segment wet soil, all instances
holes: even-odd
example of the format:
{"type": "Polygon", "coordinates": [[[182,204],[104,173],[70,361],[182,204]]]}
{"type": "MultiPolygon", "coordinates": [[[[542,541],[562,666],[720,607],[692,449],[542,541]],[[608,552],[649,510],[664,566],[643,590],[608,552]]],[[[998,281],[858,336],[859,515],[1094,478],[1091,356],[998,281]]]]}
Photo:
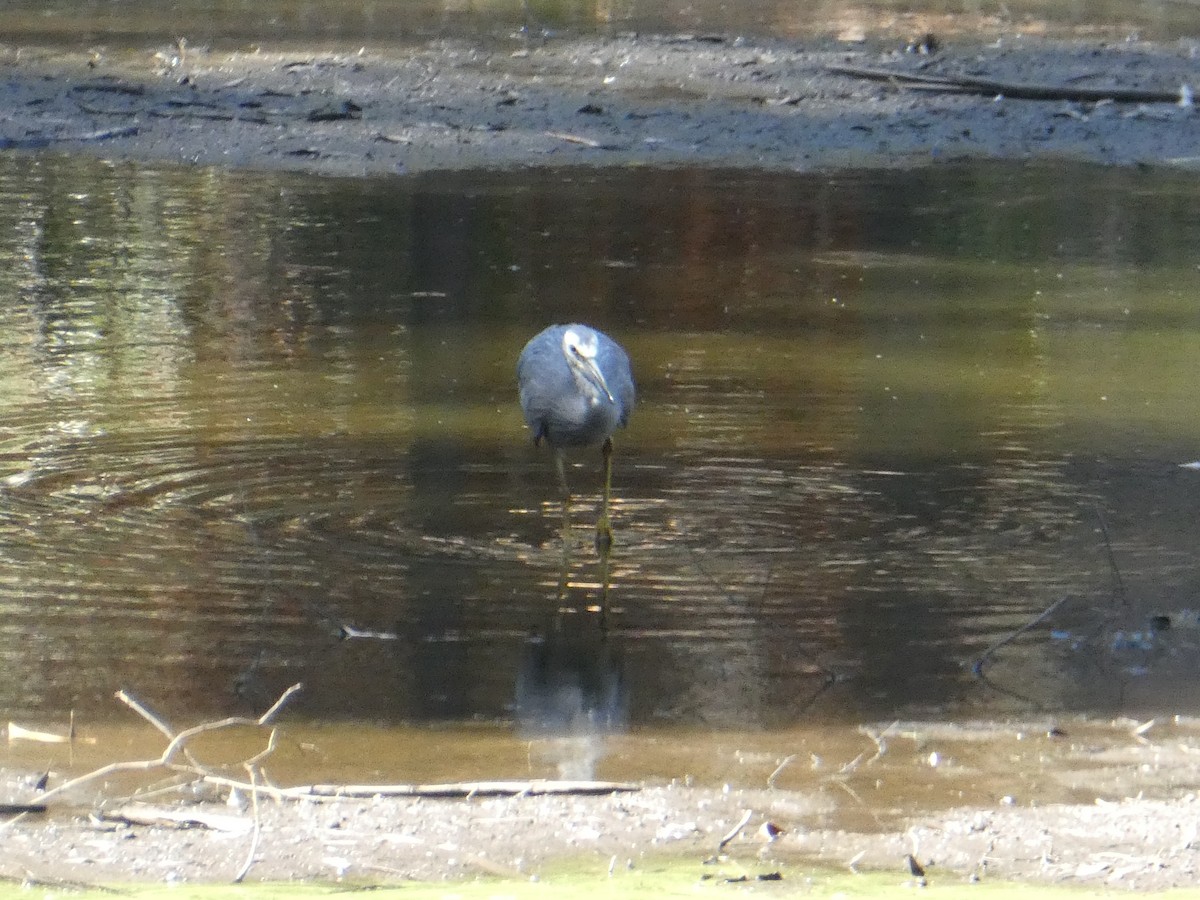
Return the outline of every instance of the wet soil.
{"type": "Polygon", "coordinates": [[[1195,165],[1200,161],[1200,117],[1173,100],[1197,78],[1196,43],[1064,42],[1017,36],[987,44],[948,44],[925,54],[900,42],[888,45],[829,41],[807,45],[687,35],[510,41],[490,47],[445,40],[389,52],[215,52],[182,46],[156,50],[78,53],[0,46],[7,114],[0,120],[0,146],[86,153],[112,159],[150,160],[345,175],[387,174],[486,167],[609,165],[745,167],[799,171],[846,167],[908,166],[963,159],[1067,158],[1108,164],[1195,165]],[[1168,103],[1034,100],[869,80],[834,71],[838,65],[1089,89],[1116,87],[1164,92],[1168,103]]]}
{"type": "MultiPolygon", "coordinates": [[[[292,170],[331,175],[399,174],[444,169],[580,165],[749,167],[780,171],[933,164],[962,159],[1066,158],[1114,165],[1197,166],[1200,122],[1188,103],[1013,99],[861,79],[831,70],[844,65],[1049,85],[1151,89],[1175,94],[1197,77],[1196,45],[1049,41],[1018,37],[987,44],[952,44],[928,54],[868,43],[785,44],[693,36],[624,37],[475,45],[443,40],[397,52],[215,52],[179,47],[116,52],[0,47],[7,112],[0,120],[0,145],[17,151],[81,153],[109,159],[292,170]]],[[[719,840],[750,810],[750,821],[724,853],[792,871],[813,860],[897,871],[910,853],[925,865],[931,879],[1010,878],[1111,884],[1142,889],[1190,885],[1197,877],[1200,747],[1191,735],[1156,736],[1119,725],[1120,738],[1086,752],[1054,778],[1072,780],[1071,798],[1041,805],[1037,791],[1003,790],[1003,783],[1026,784],[1029,755],[998,756],[986,789],[953,808],[912,797],[905,808],[882,809],[863,793],[880,782],[873,759],[786,789],[730,789],[663,783],[612,796],[294,801],[261,803],[256,846],[251,811],[214,802],[203,808],[238,819],[232,830],[103,823],[78,806],[10,825],[0,875],[49,881],[227,881],[252,858],[251,878],[449,878],[475,874],[531,874],[556,857],[585,855],[602,871],[665,852],[701,861],[717,854],[719,840]],[[854,828],[830,811],[863,809],[854,828]],[[761,825],[770,820],[785,832],[767,842],[761,825]]],[[[936,772],[948,764],[930,750],[908,766],[936,772]]],[[[1013,737],[1008,726],[991,725],[983,738],[1013,737]]]]}
{"type": "MultiPolygon", "coordinates": [[[[913,881],[906,862],[910,854],[924,869],[928,883],[953,884],[1002,879],[1148,890],[1192,885],[1200,867],[1200,721],[1181,719],[1148,723],[1071,721],[1054,725],[893,723],[859,730],[862,752],[847,760],[809,752],[745,761],[761,771],[740,785],[700,786],[682,778],[600,796],[468,796],[457,799],[395,797],[281,799],[263,791],[256,809],[247,792],[192,780],[185,789],[164,791],[160,772],[146,772],[136,790],[109,777],[91,798],[57,796],[48,815],[26,817],[7,825],[0,875],[38,883],[228,882],[244,871],[250,880],[433,881],[484,876],[540,877],[564,865],[600,877],[653,865],[668,857],[694,867],[697,880],[721,872],[778,873],[795,884],[817,867],[893,873],[898,884],[913,881]],[[164,810],[188,822],[151,821],[164,810]]],[[[36,801],[32,773],[6,772],[9,800],[36,801]]]]}

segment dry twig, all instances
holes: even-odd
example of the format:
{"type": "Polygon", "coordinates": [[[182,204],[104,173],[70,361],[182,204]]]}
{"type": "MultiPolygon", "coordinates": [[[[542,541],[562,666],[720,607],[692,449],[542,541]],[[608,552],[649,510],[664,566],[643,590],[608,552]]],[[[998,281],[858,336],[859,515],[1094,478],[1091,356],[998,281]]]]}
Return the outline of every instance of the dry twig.
{"type": "Polygon", "coordinates": [[[753,810],[746,810],[744,814],[737,824],[726,834],[722,838],[718,846],[718,852],[724,851],[725,847],[736,838],[742,832],[753,816],[753,810]]]}
{"type": "MultiPolygon", "coordinates": [[[[175,734],[169,726],[124,690],[118,692],[115,696],[144,718],[170,740],[159,758],[111,763],[62,784],[45,792],[39,800],[44,803],[51,798],[110,775],[126,772],[144,772],[159,769],[205,777],[213,773],[191,757],[187,750],[187,742],[201,734],[232,727],[259,727],[268,724],[291,698],[303,687],[296,683],[286,690],[265,714],[256,719],[244,717],[231,717],[194,726],[175,734]],[[177,755],[183,755],[189,762],[183,765],[175,761],[177,755]]],[[[273,740],[268,742],[268,750],[273,747],[273,740]]],[[[254,757],[256,761],[263,757],[261,753],[254,757]]]]}

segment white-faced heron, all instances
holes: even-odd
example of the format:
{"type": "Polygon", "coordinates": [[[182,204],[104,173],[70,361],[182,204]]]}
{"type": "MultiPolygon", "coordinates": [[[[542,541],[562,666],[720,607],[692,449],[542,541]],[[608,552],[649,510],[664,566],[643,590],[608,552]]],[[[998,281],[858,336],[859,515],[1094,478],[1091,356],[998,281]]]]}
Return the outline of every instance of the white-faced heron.
{"type": "Polygon", "coordinates": [[[612,542],[609,508],[612,474],[612,436],[616,429],[626,425],[635,403],[635,389],[629,358],[623,348],[602,332],[581,324],[549,326],[529,341],[519,357],[517,369],[520,402],[525,420],[533,432],[535,445],[545,440],[554,451],[557,469],[566,504],[569,497],[564,468],[564,450],[571,447],[602,446],[605,472],[602,511],[597,527],[596,544],[605,554],[612,542]]]}

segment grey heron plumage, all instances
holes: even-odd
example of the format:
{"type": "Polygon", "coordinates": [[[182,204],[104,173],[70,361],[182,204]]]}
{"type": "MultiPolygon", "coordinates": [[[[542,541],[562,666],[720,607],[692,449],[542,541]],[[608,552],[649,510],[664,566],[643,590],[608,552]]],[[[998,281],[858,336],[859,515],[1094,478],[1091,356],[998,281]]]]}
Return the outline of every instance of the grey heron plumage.
{"type": "Polygon", "coordinates": [[[563,462],[564,448],[602,446],[605,465],[605,485],[601,518],[597,526],[597,545],[605,550],[611,542],[608,509],[611,490],[611,469],[612,435],[618,428],[626,425],[634,406],[636,393],[629,358],[623,348],[605,334],[586,325],[575,323],[548,327],[533,337],[525,346],[518,360],[517,371],[520,404],[527,424],[533,432],[535,444],[545,440],[554,451],[563,492],[567,495],[563,462]]]}

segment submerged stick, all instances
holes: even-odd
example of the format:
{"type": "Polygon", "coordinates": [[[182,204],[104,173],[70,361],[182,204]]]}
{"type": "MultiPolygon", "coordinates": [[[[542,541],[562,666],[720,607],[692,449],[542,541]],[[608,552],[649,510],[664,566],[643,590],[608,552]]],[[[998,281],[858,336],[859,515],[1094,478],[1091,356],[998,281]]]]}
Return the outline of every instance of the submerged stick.
{"type": "Polygon", "coordinates": [[[1101,508],[1097,505],[1095,510],[1100,526],[1106,552],[1114,580],[1115,592],[1124,607],[1128,607],[1130,604],[1121,573],[1114,552],[1106,519],[1101,508]]]}
{"type": "Polygon", "coordinates": [[[1051,615],[1070,598],[1062,597],[1033,618],[985,650],[972,666],[972,672],[976,677],[983,678],[983,669],[989,658],[999,650],[1013,641],[1021,635],[1039,624],[1051,615]]]}

